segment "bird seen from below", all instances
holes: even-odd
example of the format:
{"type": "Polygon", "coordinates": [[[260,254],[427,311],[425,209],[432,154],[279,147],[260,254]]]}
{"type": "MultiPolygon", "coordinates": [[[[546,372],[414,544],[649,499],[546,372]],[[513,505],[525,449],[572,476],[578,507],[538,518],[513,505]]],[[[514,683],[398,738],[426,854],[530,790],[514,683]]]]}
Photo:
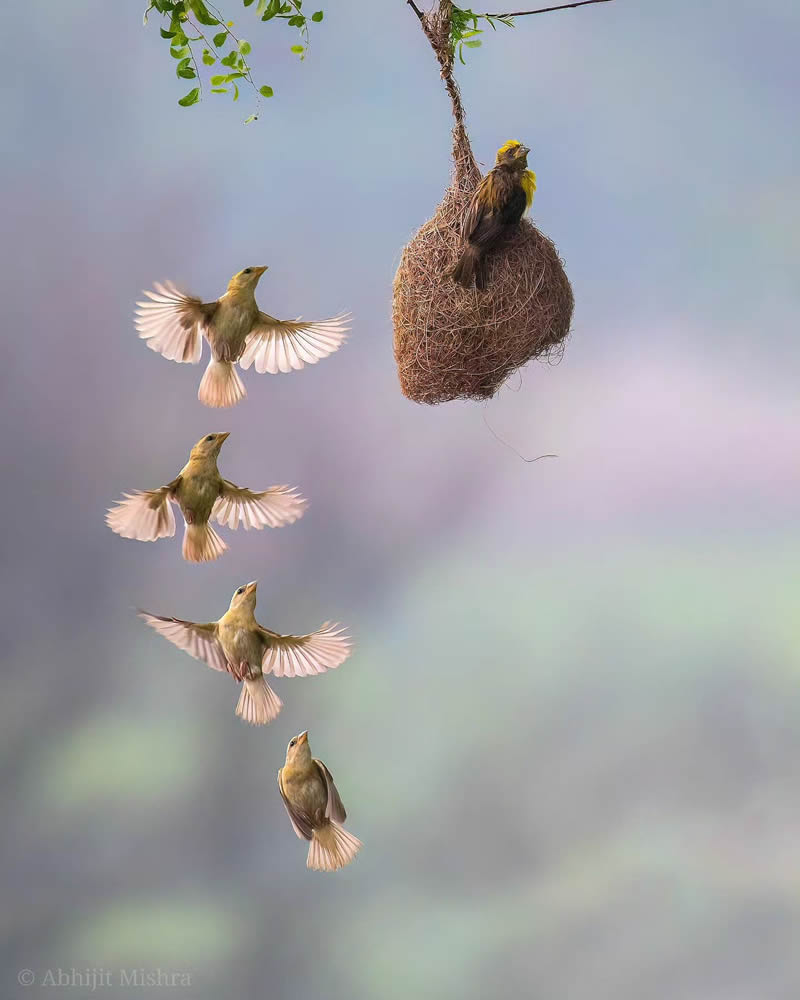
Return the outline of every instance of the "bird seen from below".
{"type": "Polygon", "coordinates": [[[176,525],[171,503],[177,503],[186,522],[182,551],[184,559],[191,562],[205,562],[215,560],[228,548],[209,522],[213,520],[232,529],[242,523],[245,529],[288,525],[300,518],[307,507],[307,502],[293,487],[275,486],[257,493],[240,487],[221,477],[217,467],[217,459],[222,445],[229,436],[228,432],[207,434],[192,448],[188,461],[176,478],[158,489],[127,494],[106,512],[106,522],[112,530],[123,537],[147,542],[174,535],[176,525]]]}
{"type": "Polygon", "coordinates": [[[323,321],[279,320],[258,309],[254,291],[267,266],[246,267],[231,278],[226,291],[218,300],[204,303],[198,298],[183,294],[171,282],[155,283],[153,291],[145,291],[148,300],[137,302],[135,327],[150,348],[179,363],[198,363],[201,357],[203,336],[208,341],[212,356],[199,386],[198,399],[209,407],[231,407],[247,395],[235,367],[236,363],[245,370],[254,365],[258,373],[275,373],[301,369],[335,352],[345,340],[350,314],[343,314],[323,321]]]}
{"type": "Polygon", "coordinates": [[[498,149],[494,168],[482,179],[471,200],[462,223],[462,235],[465,245],[460,259],[453,272],[453,279],[465,288],[470,288],[474,282],[479,289],[486,288],[486,255],[512,227],[517,226],[525,213],[531,207],[536,189],[536,174],[527,168],[527,155],[530,149],[512,139],[498,149]]]}
{"type": "Polygon", "coordinates": [[[278,772],[278,786],[294,830],[299,838],[310,841],[307,859],[307,868],[322,871],[338,870],[352,861],[363,844],[342,826],[346,818],[346,812],[329,770],[323,762],[312,757],[306,731],[291,739],[287,747],[285,764],[278,772]]]}
{"type": "Polygon", "coordinates": [[[351,651],[351,642],[341,626],[326,622],[314,633],[299,636],[279,634],[261,626],[254,617],[257,581],[238,587],[233,595],[228,610],[217,622],[199,623],[154,615],[140,610],[140,617],[157,632],[175,645],[214,669],[228,673],[243,686],[235,714],[253,725],[263,725],[273,720],[280,712],[282,702],[266,682],[264,675],[271,673],[277,677],[303,677],[316,675],[337,667],[347,659],[351,651]]]}

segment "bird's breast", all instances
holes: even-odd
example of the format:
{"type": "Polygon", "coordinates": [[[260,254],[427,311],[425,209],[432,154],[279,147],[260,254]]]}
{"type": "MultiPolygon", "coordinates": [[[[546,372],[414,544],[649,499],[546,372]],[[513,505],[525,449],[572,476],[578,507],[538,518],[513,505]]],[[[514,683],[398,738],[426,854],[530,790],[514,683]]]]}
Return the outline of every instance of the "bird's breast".
{"type": "Polygon", "coordinates": [[[220,642],[230,662],[236,665],[246,661],[251,667],[260,669],[263,651],[261,642],[257,634],[239,625],[232,625],[220,624],[219,629],[220,642]]]}
{"type": "Polygon", "coordinates": [[[316,769],[309,771],[284,767],[282,777],[284,790],[289,800],[295,808],[318,822],[324,815],[327,804],[327,792],[323,782],[316,769]]]}
{"type": "Polygon", "coordinates": [[[183,474],[177,498],[185,515],[189,514],[194,522],[208,520],[219,493],[219,483],[209,476],[183,474]]]}
{"type": "Polygon", "coordinates": [[[223,297],[215,314],[213,324],[208,333],[209,342],[219,360],[235,361],[241,355],[246,337],[254,325],[258,312],[255,303],[246,303],[228,302],[223,297]]]}

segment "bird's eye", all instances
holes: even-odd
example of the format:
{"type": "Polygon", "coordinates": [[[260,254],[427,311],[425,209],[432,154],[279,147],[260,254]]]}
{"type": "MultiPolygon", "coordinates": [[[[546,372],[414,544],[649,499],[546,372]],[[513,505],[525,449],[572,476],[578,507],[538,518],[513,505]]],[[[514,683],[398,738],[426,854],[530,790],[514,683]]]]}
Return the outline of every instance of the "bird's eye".
{"type": "Polygon", "coordinates": [[[206,438],[205,440],[208,441],[212,441],[215,439],[215,435],[213,434],[209,434],[206,438]]]}
{"type": "Polygon", "coordinates": [[[246,268],[243,272],[244,274],[248,274],[252,273],[252,269],[250,268],[246,268]]]}
{"type": "Polygon", "coordinates": [[[290,741],[289,746],[291,747],[295,746],[297,741],[296,738],[294,738],[290,741]]]}
{"type": "Polygon", "coordinates": [[[244,591],[244,587],[241,587],[237,589],[236,594],[239,595],[243,593],[244,591]]]}

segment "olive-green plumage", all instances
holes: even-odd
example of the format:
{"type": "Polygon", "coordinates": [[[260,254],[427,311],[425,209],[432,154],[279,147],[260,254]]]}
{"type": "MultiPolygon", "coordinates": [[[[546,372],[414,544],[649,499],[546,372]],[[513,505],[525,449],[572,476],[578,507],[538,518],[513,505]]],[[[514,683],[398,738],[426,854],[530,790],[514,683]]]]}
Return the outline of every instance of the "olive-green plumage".
{"type": "Polygon", "coordinates": [[[216,670],[228,673],[243,686],[235,714],[251,724],[260,725],[270,722],[279,713],[282,703],[266,682],[264,675],[271,673],[277,676],[312,676],[337,667],[350,655],[351,643],[341,627],[326,622],[316,632],[298,636],[277,633],[260,625],[255,617],[257,581],[253,581],[236,589],[224,615],[217,621],[203,623],[140,612],[140,616],[156,631],[179,648],[216,670]]]}
{"type": "Polygon", "coordinates": [[[306,731],[291,739],[287,747],[285,765],[278,772],[278,786],[297,837],[310,841],[306,867],[323,871],[334,871],[350,863],[362,845],[360,841],[342,826],[347,815],[330,771],[322,761],[312,757],[306,731]]]}
{"type": "Polygon", "coordinates": [[[228,548],[209,522],[214,520],[234,530],[241,521],[245,529],[282,526],[297,520],[304,512],[307,503],[292,487],[274,486],[264,491],[254,492],[238,486],[222,477],[216,464],[222,445],[230,434],[226,432],[205,435],[191,450],[189,460],[175,479],[158,489],[128,494],[106,513],[106,523],[122,537],[151,541],[175,535],[175,521],[170,502],[179,505],[186,525],[182,554],[187,561],[200,562],[215,560],[228,548]]]}

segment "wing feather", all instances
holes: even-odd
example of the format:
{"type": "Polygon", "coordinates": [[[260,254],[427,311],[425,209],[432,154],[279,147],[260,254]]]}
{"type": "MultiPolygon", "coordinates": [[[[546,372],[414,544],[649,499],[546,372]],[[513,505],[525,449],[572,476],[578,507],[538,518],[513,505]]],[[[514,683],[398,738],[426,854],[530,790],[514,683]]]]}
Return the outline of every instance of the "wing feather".
{"type": "Polygon", "coordinates": [[[306,815],[293,807],[285,793],[283,788],[282,777],[282,769],[279,769],[277,777],[279,790],[294,830],[299,839],[312,840],[313,830],[309,819],[306,815]]]}
{"type": "Polygon", "coordinates": [[[321,760],[314,758],[314,762],[320,771],[327,788],[327,794],[326,817],[338,823],[343,823],[346,819],[347,814],[331,774],[327,767],[321,760]]]}
{"type": "Polygon", "coordinates": [[[259,373],[285,373],[303,368],[307,364],[313,364],[337,350],[345,342],[351,314],[346,313],[321,321],[282,321],[260,311],[258,321],[246,339],[245,347],[239,362],[240,367],[246,370],[253,364],[259,373]]]}
{"type": "Polygon", "coordinates": [[[114,507],[107,509],[106,522],[113,531],[123,537],[144,541],[154,541],[161,538],[175,536],[176,524],[170,500],[178,480],[157,490],[123,493],[123,499],[116,502],[114,507]]]}
{"type": "Polygon", "coordinates": [[[145,340],[147,346],[171,360],[181,363],[198,363],[202,352],[202,337],[208,320],[213,313],[216,303],[203,304],[200,299],[183,294],[170,282],[154,282],[155,291],[145,290],[146,301],[137,301],[134,322],[140,338],[145,340]]]}
{"type": "Polygon", "coordinates": [[[317,632],[301,636],[280,635],[264,628],[260,631],[266,645],[261,667],[264,673],[272,673],[276,676],[313,676],[338,667],[350,655],[352,644],[343,627],[327,621],[317,632]]]}
{"type": "Polygon", "coordinates": [[[179,619],[159,616],[140,611],[139,616],[157,632],[176,646],[195,658],[203,661],[213,669],[225,672],[232,672],[226,656],[219,641],[217,633],[217,623],[196,623],[179,619]]]}
{"type": "Polygon", "coordinates": [[[300,518],[304,513],[308,503],[297,490],[288,486],[275,486],[260,492],[254,492],[238,486],[224,479],[221,491],[210,516],[221,524],[235,530],[241,522],[245,530],[288,525],[300,518]]]}

